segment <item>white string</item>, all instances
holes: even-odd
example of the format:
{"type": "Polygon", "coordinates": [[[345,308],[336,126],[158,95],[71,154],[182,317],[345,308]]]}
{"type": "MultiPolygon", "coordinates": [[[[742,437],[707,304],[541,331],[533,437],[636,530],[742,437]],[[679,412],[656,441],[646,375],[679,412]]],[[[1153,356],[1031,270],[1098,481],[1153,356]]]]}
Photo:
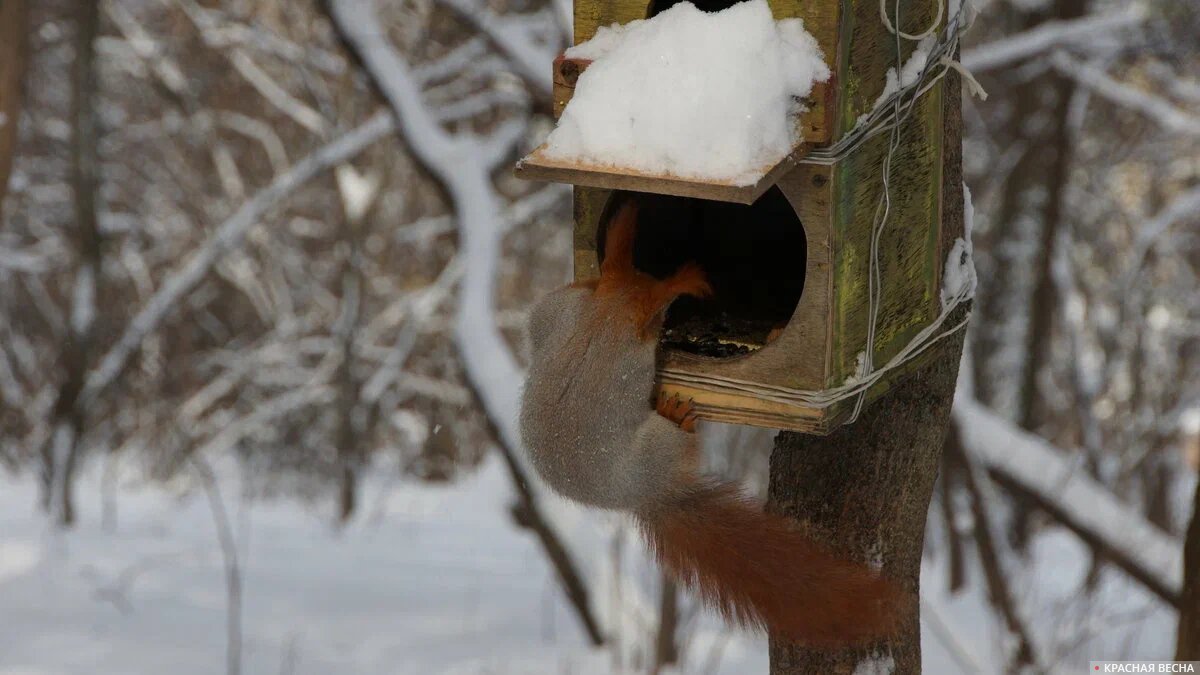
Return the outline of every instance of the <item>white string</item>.
{"type": "MultiPolygon", "coordinates": [[[[884,365],[877,369],[873,366],[879,307],[882,297],[882,281],[879,254],[880,241],[890,215],[890,169],[899,141],[899,129],[914,111],[918,100],[952,69],[961,74],[973,93],[986,99],[986,93],[965,68],[951,57],[963,32],[967,29],[968,3],[964,1],[948,22],[939,42],[931,49],[919,77],[908,86],[898,86],[897,91],[870,112],[849,132],[828,148],[811,152],[799,161],[806,164],[832,165],[884,131],[889,133],[888,151],[882,169],[883,190],[873,219],[868,278],[868,315],[866,343],[860,371],[839,386],[822,390],[801,390],[718,376],[693,374],[669,369],[664,372],[674,380],[737,393],[748,393],[763,400],[823,409],[853,397],[857,400],[848,424],[857,419],[864,405],[867,392],[887,374],[917,357],[936,342],[963,329],[970,317],[943,331],[943,325],[954,310],[971,297],[973,288],[965,283],[943,304],[940,314],[884,365]]],[[[897,78],[903,69],[900,59],[900,38],[917,41],[936,33],[945,13],[945,0],[939,0],[937,16],[930,28],[922,33],[913,35],[896,30],[887,15],[886,0],[880,0],[880,13],[883,23],[896,38],[897,78]]],[[[896,16],[899,23],[899,0],[895,0],[896,16]]]]}
{"type": "MultiPolygon", "coordinates": [[[[945,4],[944,0],[938,2],[938,12],[930,27],[925,31],[919,34],[914,35],[898,31],[892,24],[886,12],[886,0],[880,0],[880,13],[882,21],[887,29],[893,34],[899,37],[914,41],[918,41],[927,37],[935,34],[943,18],[945,9],[945,4]]],[[[899,7],[897,2],[896,10],[897,16],[897,23],[899,23],[899,7]]]]}

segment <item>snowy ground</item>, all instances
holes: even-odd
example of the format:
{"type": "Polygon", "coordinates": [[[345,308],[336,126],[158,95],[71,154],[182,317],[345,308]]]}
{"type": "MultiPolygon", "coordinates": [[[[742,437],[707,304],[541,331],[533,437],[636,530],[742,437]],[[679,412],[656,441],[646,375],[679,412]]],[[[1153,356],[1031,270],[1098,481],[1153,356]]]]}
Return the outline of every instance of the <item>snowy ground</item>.
{"type": "MultiPolygon", "coordinates": [[[[498,674],[646,672],[630,658],[635,642],[652,640],[652,574],[629,574],[619,595],[609,563],[613,529],[570,513],[562,522],[574,523],[569,537],[592,587],[594,606],[607,627],[617,622],[625,656],[590,650],[533,537],[511,525],[506,509],[510,487],[502,466],[493,455],[475,475],[451,487],[434,487],[372,479],[363,488],[366,515],[341,532],[330,526],[329,510],[292,502],[238,503],[237,479],[222,478],[222,491],[236,527],[244,574],[244,673],[493,673],[498,674]]],[[[51,533],[37,510],[34,478],[0,475],[0,675],[211,674],[225,672],[226,596],[222,559],[209,505],[202,492],[181,498],[162,486],[123,485],[117,500],[116,528],[102,528],[99,471],[88,471],[76,486],[80,524],[69,534],[51,533]]],[[[969,591],[950,600],[942,596],[945,576],[939,560],[929,560],[925,570],[925,598],[982,672],[996,672],[1002,663],[997,628],[985,608],[976,572],[969,591]]],[[[1112,573],[1114,599],[1103,614],[1105,626],[1136,614],[1140,631],[1121,631],[1124,641],[1105,633],[1091,659],[1130,653],[1140,658],[1168,658],[1174,618],[1112,573]]],[[[718,623],[690,623],[684,672],[766,673],[765,641],[750,635],[721,636],[718,623]]],[[[1041,582],[1021,591],[1038,606],[1069,606],[1084,568],[1084,549],[1067,534],[1054,532],[1037,540],[1033,559],[1041,582]]],[[[966,672],[927,627],[924,636],[926,673],[966,672]]],[[[1040,637],[1072,628],[1048,614],[1036,623],[1040,637]]],[[[633,539],[625,540],[631,569],[644,564],[633,539]]]]}

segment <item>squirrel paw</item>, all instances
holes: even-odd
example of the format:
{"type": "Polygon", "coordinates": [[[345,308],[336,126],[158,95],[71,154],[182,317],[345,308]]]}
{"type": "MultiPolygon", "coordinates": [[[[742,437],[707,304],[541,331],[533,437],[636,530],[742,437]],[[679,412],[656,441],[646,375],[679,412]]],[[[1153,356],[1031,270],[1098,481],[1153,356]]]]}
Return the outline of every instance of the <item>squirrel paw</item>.
{"type": "Polygon", "coordinates": [[[694,432],[697,419],[697,414],[694,408],[693,399],[684,400],[677,394],[669,398],[665,392],[659,392],[656,408],[658,414],[675,423],[686,432],[694,432]]]}

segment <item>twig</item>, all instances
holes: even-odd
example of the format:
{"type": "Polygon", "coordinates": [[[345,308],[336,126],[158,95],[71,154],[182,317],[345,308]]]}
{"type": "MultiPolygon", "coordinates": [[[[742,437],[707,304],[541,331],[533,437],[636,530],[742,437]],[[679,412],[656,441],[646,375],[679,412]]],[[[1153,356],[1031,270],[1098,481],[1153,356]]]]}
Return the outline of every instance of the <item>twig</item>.
{"type": "Polygon", "coordinates": [[[183,297],[191,291],[227,253],[239,246],[246,233],[269,208],[307,182],[331,167],[347,160],[395,129],[391,115],[381,111],[354,130],[320,148],[274,179],[271,184],[245,203],[228,219],[219,225],[208,239],[179,270],[171,274],[128,324],[120,338],[105,355],[99,366],[90,373],[80,399],[80,405],[86,407],[120,376],[133,354],[148,334],[153,332],[183,297]]]}
{"type": "Polygon", "coordinates": [[[241,623],[242,593],[242,582],[236,544],[228,516],[213,472],[202,456],[193,454],[190,460],[200,477],[208,499],[224,563],[227,597],[227,642],[226,665],[227,675],[240,675],[241,670],[242,634],[241,623]]]}
{"type": "Polygon", "coordinates": [[[415,79],[423,83],[427,83],[442,79],[457,74],[482,58],[487,54],[486,40],[480,36],[475,36],[445,54],[441,57],[429,63],[413,68],[412,74],[415,79]]]}
{"type": "Polygon", "coordinates": [[[230,57],[230,61],[239,74],[270,103],[298,124],[319,136],[325,136],[326,124],[324,119],[318,112],[297,99],[276,83],[266,72],[262,70],[244,50],[235,49],[230,57]]]}
{"type": "Polygon", "coordinates": [[[1195,220],[1200,217],[1200,186],[1190,189],[1176,196],[1165,206],[1161,208],[1153,218],[1143,223],[1135,234],[1132,267],[1126,279],[1123,290],[1128,292],[1144,265],[1146,256],[1151,249],[1164,243],[1162,237],[1170,228],[1180,221],[1195,220]]]}

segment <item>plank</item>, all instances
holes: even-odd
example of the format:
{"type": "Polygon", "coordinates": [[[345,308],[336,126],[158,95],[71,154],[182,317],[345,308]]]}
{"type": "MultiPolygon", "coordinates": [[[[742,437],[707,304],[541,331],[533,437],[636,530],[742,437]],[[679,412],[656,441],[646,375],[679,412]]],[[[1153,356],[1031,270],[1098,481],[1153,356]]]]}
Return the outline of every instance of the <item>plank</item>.
{"type": "Polygon", "coordinates": [[[808,153],[808,146],[802,143],[789,155],[773,166],[765,166],[761,177],[751,185],[741,186],[725,181],[679,177],[667,174],[651,174],[625,168],[596,166],[567,162],[546,158],[543,153],[546,145],[544,144],[517,163],[513,173],[519,178],[540,181],[557,182],[597,188],[626,190],[748,204],[752,204],[795,166],[796,161],[808,153]]]}

